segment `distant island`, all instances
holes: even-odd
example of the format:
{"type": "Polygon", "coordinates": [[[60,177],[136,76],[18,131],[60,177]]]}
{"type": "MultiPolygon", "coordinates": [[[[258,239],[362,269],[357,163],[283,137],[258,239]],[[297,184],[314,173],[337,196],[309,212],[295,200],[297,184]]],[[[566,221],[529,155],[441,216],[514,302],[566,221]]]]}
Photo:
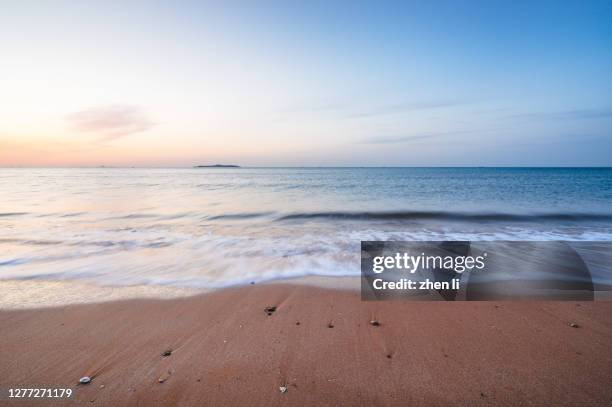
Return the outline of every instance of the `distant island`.
{"type": "Polygon", "coordinates": [[[198,165],[193,167],[196,168],[240,168],[240,166],[238,165],[232,165],[220,164],[216,164],[214,165],[198,165]]]}

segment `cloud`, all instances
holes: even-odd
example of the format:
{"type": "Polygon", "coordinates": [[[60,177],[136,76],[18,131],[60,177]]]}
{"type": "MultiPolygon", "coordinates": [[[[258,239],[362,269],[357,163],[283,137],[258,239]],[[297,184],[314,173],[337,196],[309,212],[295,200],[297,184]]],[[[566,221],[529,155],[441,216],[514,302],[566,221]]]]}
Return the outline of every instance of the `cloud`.
{"type": "Polygon", "coordinates": [[[447,136],[452,135],[460,134],[471,133],[471,131],[452,131],[448,132],[426,133],[413,135],[393,136],[380,136],[367,138],[361,141],[364,144],[383,144],[404,143],[425,140],[447,136]]]}
{"type": "Polygon", "coordinates": [[[327,100],[313,103],[305,103],[288,107],[281,112],[286,113],[311,113],[328,112],[333,114],[337,114],[344,118],[353,119],[365,118],[383,115],[450,108],[473,103],[474,102],[466,100],[462,101],[458,100],[412,100],[398,101],[395,103],[365,105],[354,101],[334,101],[327,100]]]}
{"type": "Polygon", "coordinates": [[[554,120],[573,119],[599,119],[612,117],[612,109],[573,109],[575,110],[570,110],[554,112],[540,113],[532,113],[518,114],[507,117],[513,119],[550,119],[554,120]]]}
{"type": "Polygon", "coordinates": [[[107,140],[114,139],[136,133],[145,131],[153,127],[155,124],[140,107],[128,105],[111,105],[97,107],[69,114],[67,118],[71,128],[76,131],[96,134],[107,140]]]}
{"type": "Polygon", "coordinates": [[[319,101],[321,102],[307,103],[295,104],[287,107],[281,110],[281,112],[286,113],[319,112],[334,111],[338,111],[345,110],[350,107],[347,103],[343,103],[338,101],[319,101]]]}
{"type": "Polygon", "coordinates": [[[376,107],[366,110],[350,113],[348,117],[353,118],[357,118],[399,113],[446,108],[459,106],[467,104],[467,102],[453,101],[421,101],[417,102],[404,102],[376,107]]]}
{"type": "Polygon", "coordinates": [[[583,109],[579,110],[573,110],[569,111],[561,112],[557,115],[558,117],[569,118],[586,119],[599,118],[603,118],[612,117],[612,109],[583,109]]]}

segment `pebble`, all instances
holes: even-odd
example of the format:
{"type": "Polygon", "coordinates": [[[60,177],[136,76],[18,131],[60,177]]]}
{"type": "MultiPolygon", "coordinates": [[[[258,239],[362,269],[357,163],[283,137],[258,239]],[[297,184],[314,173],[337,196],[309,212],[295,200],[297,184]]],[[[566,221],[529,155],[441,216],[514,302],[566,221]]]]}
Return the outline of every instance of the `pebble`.
{"type": "Polygon", "coordinates": [[[172,372],[169,370],[158,378],[158,383],[163,383],[168,380],[172,372]]]}
{"type": "Polygon", "coordinates": [[[265,313],[269,316],[271,316],[273,312],[275,312],[277,307],[275,306],[269,306],[264,309],[265,313]]]}
{"type": "Polygon", "coordinates": [[[371,320],[370,323],[373,326],[380,326],[380,322],[377,320],[371,320]]]}
{"type": "Polygon", "coordinates": [[[172,349],[168,349],[163,352],[162,352],[161,356],[163,357],[167,357],[171,355],[172,353],[172,349]]]}
{"type": "Polygon", "coordinates": [[[578,324],[574,322],[570,322],[568,325],[573,328],[579,328],[579,325],[578,324]]]}
{"type": "Polygon", "coordinates": [[[279,389],[280,392],[283,393],[283,394],[287,392],[288,388],[285,386],[280,386],[279,389]]]}
{"type": "Polygon", "coordinates": [[[89,376],[85,376],[81,378],[80,377],[79,382],[81,384],[89,384],[91,382],[91,378],[89,376]]]}

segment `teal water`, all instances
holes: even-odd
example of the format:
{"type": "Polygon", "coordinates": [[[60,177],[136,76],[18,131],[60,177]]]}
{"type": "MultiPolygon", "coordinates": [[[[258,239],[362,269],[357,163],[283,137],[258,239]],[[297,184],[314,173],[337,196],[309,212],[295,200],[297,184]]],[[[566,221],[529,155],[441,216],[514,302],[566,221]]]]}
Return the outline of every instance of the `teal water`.
{"type": "Polygon", "coordinates": [[[84,280],[105,285],[153,284],[204,287],[215,287],[281,278],[311,275],[359,275],[359,242],[368,240],[612,240],[612,169],[598,168],[270,168],[208,169],[136,169],[118,168],[76,169],[4,169],[0,170],[0,279],[84,280]]]}

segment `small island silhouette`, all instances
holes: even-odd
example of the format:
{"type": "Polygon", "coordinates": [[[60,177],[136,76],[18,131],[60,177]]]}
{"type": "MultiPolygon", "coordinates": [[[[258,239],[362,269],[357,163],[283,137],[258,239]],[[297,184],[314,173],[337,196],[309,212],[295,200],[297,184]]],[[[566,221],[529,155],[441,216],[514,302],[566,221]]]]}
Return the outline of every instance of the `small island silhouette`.
{"type": "Polygon", "coordinates": [[[212,165],[197,165],[193,167],[195,168],[240,168],[240,166],[238,165],[220,164],[216,164],[212,165]]]}

